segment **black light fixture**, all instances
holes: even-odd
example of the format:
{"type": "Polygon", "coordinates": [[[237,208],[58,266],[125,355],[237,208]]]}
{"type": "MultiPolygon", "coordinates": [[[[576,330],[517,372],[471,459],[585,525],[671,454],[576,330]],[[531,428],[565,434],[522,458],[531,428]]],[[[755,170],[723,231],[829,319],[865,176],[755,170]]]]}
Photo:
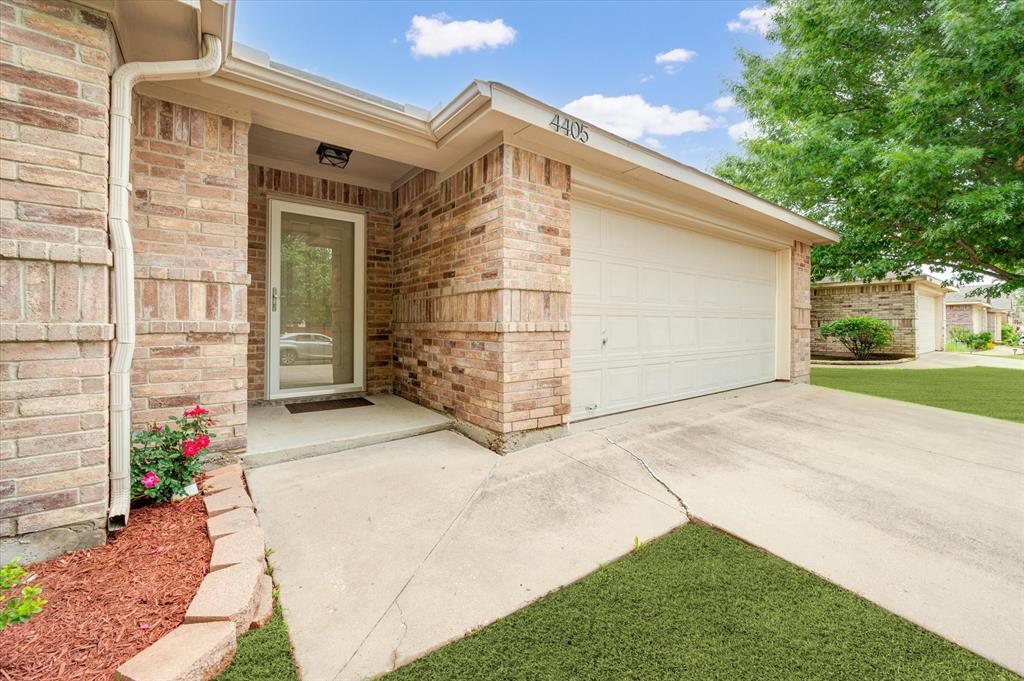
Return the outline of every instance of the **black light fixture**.
{"type": "Polygon", "coordinates": [[[321,142],[316,151],[320,163],[340,168],[345,168],[349,161],[352,151],[353,150],[321,142]]]}

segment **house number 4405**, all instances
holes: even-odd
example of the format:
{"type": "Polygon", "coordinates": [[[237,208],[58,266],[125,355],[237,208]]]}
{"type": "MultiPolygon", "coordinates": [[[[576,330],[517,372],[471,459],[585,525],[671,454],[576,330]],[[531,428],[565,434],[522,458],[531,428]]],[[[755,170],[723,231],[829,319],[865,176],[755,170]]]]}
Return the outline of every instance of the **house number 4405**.
{"type": "Polygon", "coordinates": [[[589,138],[589,134],[586,125],[579,121],[569,118],[556,113],[549,125],[552,129],[582,143],[586,143],[589,138]]]}

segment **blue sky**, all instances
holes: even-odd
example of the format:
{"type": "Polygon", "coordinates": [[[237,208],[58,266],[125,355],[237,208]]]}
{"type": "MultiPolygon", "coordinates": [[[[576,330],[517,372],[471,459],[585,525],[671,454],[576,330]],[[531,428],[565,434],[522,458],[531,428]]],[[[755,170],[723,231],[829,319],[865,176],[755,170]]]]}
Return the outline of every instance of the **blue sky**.
{"type": "Polygon", "coordinates": [[[503,82],[534,97],[705,171],[724,154],[736,148],[735,138],[750,131],[743,111],[715,100],[728,94],[726,82],[740,75],[734,49],[768,50],[762,32],[770,19],[756,2],[578,2],[574,3],[394,2],[363,3],[239,0],[235,39],[270,53],[273,59],[384,97],[430,109],[451,99],[474,78],[503,82]]]}

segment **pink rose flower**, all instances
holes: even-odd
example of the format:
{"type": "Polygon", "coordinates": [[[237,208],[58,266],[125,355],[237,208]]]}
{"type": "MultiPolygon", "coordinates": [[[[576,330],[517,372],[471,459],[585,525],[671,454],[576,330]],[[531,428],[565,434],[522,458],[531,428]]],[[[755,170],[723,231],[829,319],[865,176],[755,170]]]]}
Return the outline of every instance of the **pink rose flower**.
{"type": "Polygon", "coordinates": [[[159,484],[160,478],[152,471],[148,472],[142,476],[141,481],[144,488],[149,489],[159,484]]]}
{"type": "Polygon", "coordinates": [[[193,409],[185,410],[183,415],[186,417],[195,417],[208,414],[208,410],[204,409],[200,405],[196,405],[193,409]]]}
{"type": "Polygon", "coordinates": [[[183,451],[182,453],[184,457],[191,457],[196,455],[200,452],[202,448],[193,440],[186,440],[183,445],[183,451]]]}

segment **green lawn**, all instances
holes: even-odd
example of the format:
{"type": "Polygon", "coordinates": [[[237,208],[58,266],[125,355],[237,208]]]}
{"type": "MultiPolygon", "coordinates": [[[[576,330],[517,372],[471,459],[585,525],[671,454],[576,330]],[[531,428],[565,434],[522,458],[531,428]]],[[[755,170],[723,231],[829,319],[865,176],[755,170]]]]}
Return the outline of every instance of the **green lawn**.
{"type": "Polygon", "coordinates": [[[1007,368],[972,367],[944,369],[884,369],[811,367],[811,384],[855,392],[1024,423],[1024,371],[1007,368]]]}
{"type": "Polygon", "coordinates": [[[567,679],[708,680],[875,679],[923,680],[1016,679],[1020,678],[826,581],[717,531],[692,523],[520,611],[464,639],[451,644],[384,677],[390,681],[482,679],[563,681],[567,679]]]}
{"type": "Polygon", "coordinates": [[[239,638],[236,656],[228,668],[217,677],[215,681],[297,681],[288,632],[288,628],[275,596],[274,613],[269,623],[262,628],[251,631],[239,638]]]}

